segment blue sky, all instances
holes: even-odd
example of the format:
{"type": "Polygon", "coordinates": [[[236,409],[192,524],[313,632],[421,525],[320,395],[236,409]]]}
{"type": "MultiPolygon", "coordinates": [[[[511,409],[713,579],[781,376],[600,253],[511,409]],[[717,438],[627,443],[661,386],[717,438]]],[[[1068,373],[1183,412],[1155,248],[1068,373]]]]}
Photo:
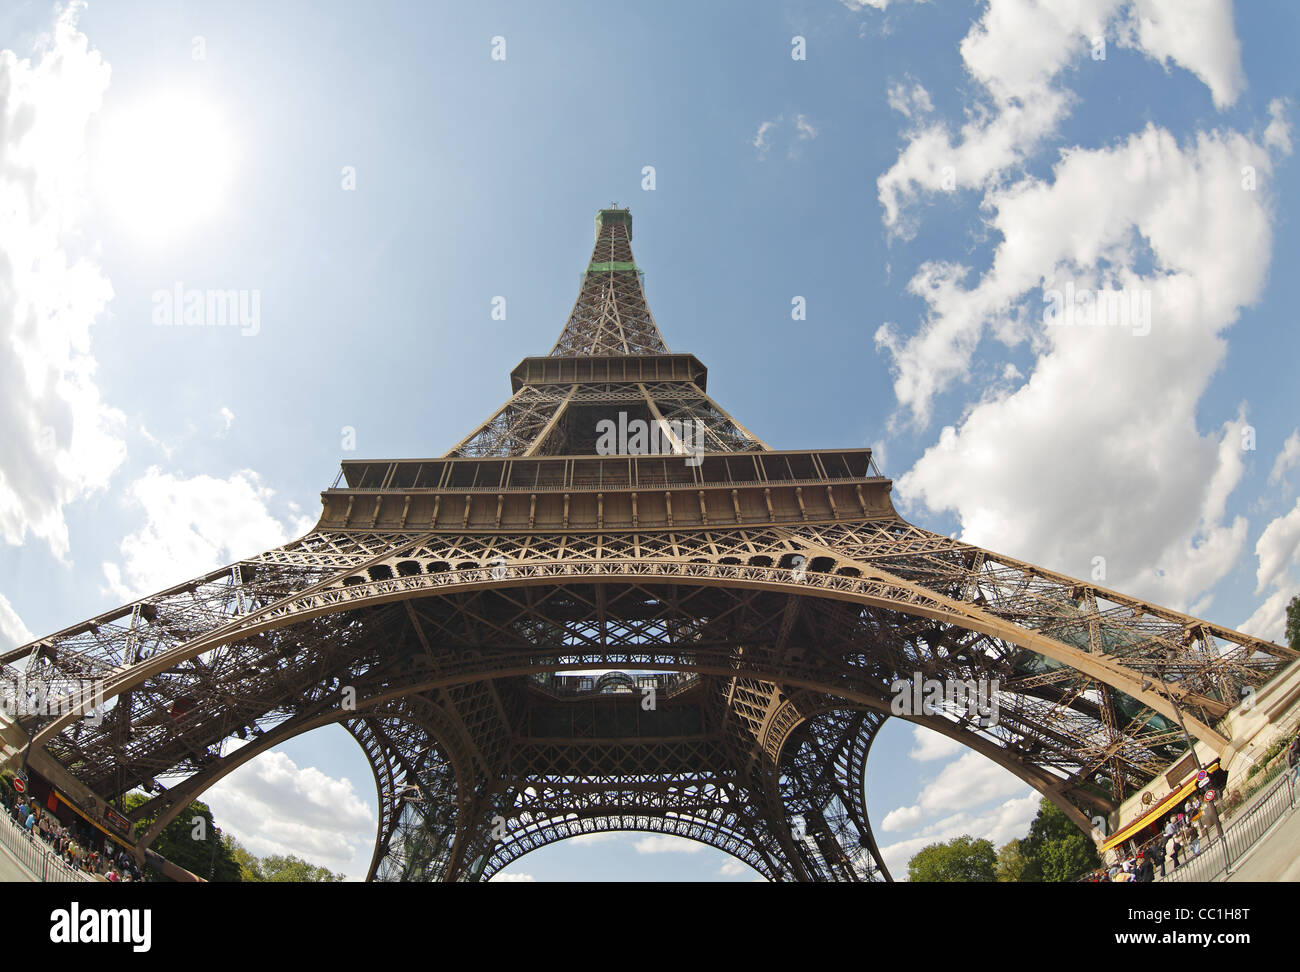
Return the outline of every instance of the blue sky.
{"type": "MultiPolygon", "coordinates": [[[[0,415],[0,644],[20,643],[174,582],[290,539],[310,527],[341,458],[440,456],[509,395],[508,369],[552,345],[575,298],[598,207],[630,205],[650,303],[668,345],[709,365],[711,394],[775,449],[873,445],[901,508],[920,525],[1082,577],[1104,562],[1105,584],[1277,639],[1285,601],[1300,585],[1300,437],[1293,364],[1300,348],[1289,287],[1298,251],[1293,141],[1299,9],[1288,0],[1032,0],[609,4],[94,3],[65,10],[28,0],[0,11],[1,134],[0,415]],[[1045,294],[1067,286],[1148,295],[1150,326],[1045,326],[1045,294]],[[258,294],[257,328],[158,326],[159,295],[176,286],[258,294]],[[793,297],[806,298],[807,320],[791,320],[793,297]]],[[[341,730],[320,730],[254,762],[209,792],[217,817],[258,853],[294,852],[357,877],[370,858],[375,795],[361,752],[341,730]]],[[[1024,833],[1037,802],[1028,789],[980,757],[891,723],[873,750],[867,793],[877,835],[896,874],[924,843],[966,832],[1001,842],[1024,833]]],[[[506,869],[515,878],[750,880],[756,875],[708,847],[631,835],[549,846],[506,869]]]]}

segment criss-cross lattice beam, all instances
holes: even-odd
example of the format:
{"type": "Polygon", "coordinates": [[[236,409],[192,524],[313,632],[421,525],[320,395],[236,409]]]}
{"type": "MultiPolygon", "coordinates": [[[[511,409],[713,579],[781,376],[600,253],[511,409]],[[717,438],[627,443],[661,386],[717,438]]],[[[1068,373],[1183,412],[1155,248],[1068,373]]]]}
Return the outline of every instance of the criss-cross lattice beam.
{"type": "Polygon", "coordinates": [[[887,880],[863,802],[866,754],[881,722],[891,714],[958,739],[1035,787],[1085,828],[1088,811],[1110,810],[1186,751],[1179,716],[1194,736],[1226,752],[1225,715],[1298,658],[1296,651],[924,530],[898,518],[867,450],[772,451],[706,394],[707,369],[691,355],[670,354],[649,311],[631,248],[631,215],[614,207],[598,214],[595,246],[574,309],[550,357],[527,358],[512,373],[512,398],[440,460],[346,462],[316,529],[302,539],[194,579],[0,655],[5,684],[29,680],[19,723],[38,762],[70,773],[101,805],[140,787],[154,794],[135,819],[155,818],[143,844],[208,786],[274,744],[336,721],[355,735],[374,771],[381,810],[371,878],[480,880],[533,848],[576,834],[639,828],[701,840],[735,855],[772,879],[887,880]],[[997,717],[988,720],[949,698],[934,711],[897,712],[901,692],[928,679],[986,688],[997,717]],[[634,698],[598,698],[608,687],[632,689],[631,675],[575,690],[565,674],[597,668],[665,679],[664,709],[645,716],[634,698]],[[601,429],[615,422],[632,436],[611,453],[601,429]],[[632,423],[664,432],[655,445],[640,442],[632,423]],[[102,699],[98,721],[80,715],[102,699]]]}
{"type": "Polygon", "coordinates": [[[551,356],[602,355],[629,355],[667,353],[667,348],[646,302],[640,276],[631,251],[631,219],[626,210],[609,209],[598,214],[594,247],[578,298],[560,337],[551,352],[551,356]]]}

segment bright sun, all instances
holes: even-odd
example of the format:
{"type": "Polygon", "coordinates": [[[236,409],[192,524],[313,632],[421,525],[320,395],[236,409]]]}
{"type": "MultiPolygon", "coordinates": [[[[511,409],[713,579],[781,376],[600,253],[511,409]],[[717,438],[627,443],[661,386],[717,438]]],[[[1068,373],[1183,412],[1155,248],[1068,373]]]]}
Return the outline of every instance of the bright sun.
{"type": "Polygon", "coordinates": [[[234,149],[231,130],[215,107],[199,98],[164,93],[105,118],[101,144],[96,163],[96,183],[118,218],[134,233],[156,239],[170,238],[212,219],[225,201],[234,166],[234,149]]]}

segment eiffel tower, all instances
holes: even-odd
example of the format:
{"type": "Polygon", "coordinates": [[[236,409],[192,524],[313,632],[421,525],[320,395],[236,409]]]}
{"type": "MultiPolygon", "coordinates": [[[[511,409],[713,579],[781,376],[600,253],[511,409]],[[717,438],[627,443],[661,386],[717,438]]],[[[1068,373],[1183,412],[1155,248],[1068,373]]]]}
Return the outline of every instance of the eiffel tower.
{"type": "Polygon", "coordinates": [[[1084,830],[1187,750],[1181,727],[1222,754],[1230,746],[1219,725],[1247,689],[1261,686],[1296,658],[1295,651],[926,530],[902,519],[868,448],[774,451],[707,394],[707,369],[694,355],[670,352],[646,303],[627,209],[600,210],[594,248],[573,310],[549,356],[525,358],[511,373],[512,397],[440,459],[344,461],[315,528],[303,538],[141,599],[0,656],[4,677],[42,684],[66,705],[18,719],[21,758],[90,816],[126,831],[130,816],[137,855],[206,788],[266,750],[321,726],[340,723],[359,743],[376,777],[380,815],[369,880],[485,880],[527,852],[575,835],[635,830],[693,839],[723,850],[772,880],[889,881],[867,814],[865,769],[873,740],[891,715],[931,728],[990,758],[1045,795],[1084,830]],[[905,686],[932,679],[954,686],[991,685],[998,718],[990,720],[955,695],[899,713],[905,686]],[[129,816],[120,798],[138,788],[151,797],[129,816]],[[98,723],[82,716],[102,698],[98,723]]]}

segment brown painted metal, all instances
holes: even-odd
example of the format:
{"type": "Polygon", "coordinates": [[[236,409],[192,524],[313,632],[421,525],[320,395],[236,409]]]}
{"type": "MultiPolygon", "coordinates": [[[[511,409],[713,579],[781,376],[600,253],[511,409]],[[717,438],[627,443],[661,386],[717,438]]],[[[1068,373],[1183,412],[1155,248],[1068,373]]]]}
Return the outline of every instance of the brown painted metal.
{"type": "Polygon", "coordinates": [[[1172,703],[1151,681],[1167,682],[1193,735],[1221,751],[1228,743],[1216,726],[1247,687],[1260,687],[1296,657],[1292,650],[918,528],[899,517],[868,449],[773,451],[705,394],[706,369],[692,355],[670,354],[648,309],[631,253],[629,213],[601,210],[591,268],[551,356],[525,359],[512,373],[512,398],[442,458],[344,462],[315,528],[306,537],[122,607],[0,656],[8,676],[22,669],[72,693],[86,679],[100,680],[110,706],[99,728],[70,715],[24,719],[33,750],[50,755],[106,803],[142,786],[155,794],[135,818],[159,814],[143,845],[207,788],[243,763],[300,733],[338,722],[356,737],[375,773],[381,820],[369,877],[388,880],[483,880],[529,851],[572,835],[641,829],[695,839],[727,851],[773,880],[889,880],[865,811],[865,761],[901,678],[998,679],[1000,720],[988,727],[957,711],[906,716],[985,754],[1043,793],[1083,826],[1162,770],[1185,747],[1172,703]],[[702,455],[692,456],[680,432],[663,436],[658,455],[596,455],[596,422],[618,416],[704,429],[702,455]],[[654,689],[654,709],[642,708],[643,690],[654,689]],[[618,670],[602,679],[573,672],[618,670]]]}

